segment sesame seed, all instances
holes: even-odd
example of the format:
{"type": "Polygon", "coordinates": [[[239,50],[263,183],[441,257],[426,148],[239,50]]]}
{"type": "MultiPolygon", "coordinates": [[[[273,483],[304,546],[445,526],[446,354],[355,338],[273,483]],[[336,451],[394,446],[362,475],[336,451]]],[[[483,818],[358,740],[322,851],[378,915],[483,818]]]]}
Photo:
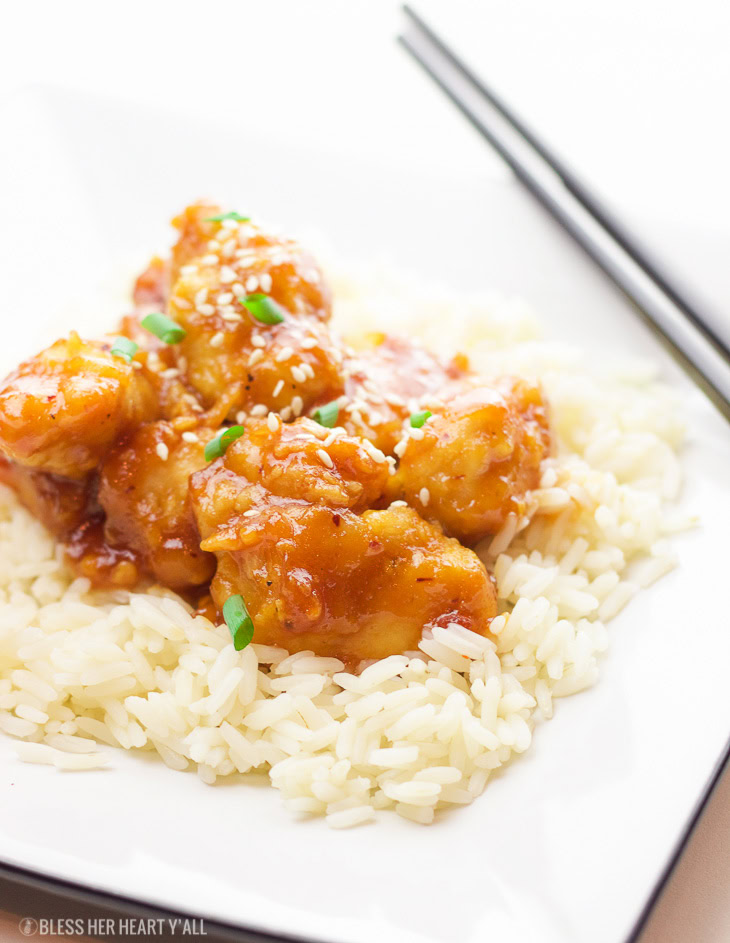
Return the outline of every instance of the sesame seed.
{"type": "Polygon", "coordinates": [[[255,292],[259,285],[259,280],[255,275],[251,275],[246,279],[245,286],[246,291],[250,293],[255,292]]]}
{"type": "Polygon", "coordinates": [[[177,377],[180,375],[179,369],[173,367],[162,371],[159,374],[162,378],[169,379],[177,377]]]}
{"type": "Polygon", "coordinates": [[[135,360],[131,362],[131,364],[134,369],[141,370],[143,366],[141,362],[135,360]]]}
{"type": "Polygon", "coordinates": [[[303,383],[307,381],[307,375],[301,366],[296,365],[291,367],[291,373],[293,378],[296,382],[303,383]]]}
{"type": "Polygon", "coordinates": [[[385,400],[390,404],[394,406],[405,407],[405,401],[401,397],[396,394],[392,393],[385,393],[385,400]]]}
{"type": "Polygon", "coordinates": [[[216,301],[218,305],[228,305],[232,301],[234,296],[232,292],[222,292],[218,294],[216,301]]]}
{"type": "Polygon", "coordinates": [[[198,436],[194,432],[190,431],[182,432],[182,439],[187,442],[192,443],[197,443],[200,441],[198,436]]]}
{"type": "Polygon", "coordinates": [[[217,251],[220,247],[220,243],[215,239],[211,239],[207,244],[207,248],[212,251],[217,251]]]}
{"type": "Polygon", "coordinates": [[[294,396],[291,402],[291,407],[293,412],[296,417],[300,416],[303,409],[303,400],[301,396],[297,395],[298,396],[294,396]]]}
{"type": "Polygon", "coordinates": [[[171,297],[171,303],[183,310],[188,310],[193,306],[187,300],[179,296],[176,295],[171,297]]]}
{"type": "Polygon", "coordinates": [[[212,253],[207,255],[206,255],[201,258],[201,264],[206,265],[214,266],[219,264],[219,259],[218,254],[212,253]]]}
{"type": "Polygon", "coordinates": [[[227,310],[221,313],[221,318],[227,322],[234,323],[241,322],[243,319],[241,315],[232,310],[227,310]]]}
{"type": "Polygon", "coordinates": [[[331,347],[328,352],[331,358],[335,363],[339,364],[343,361],[343,356],[341,352],[337,348],[331,347]]]}
{"type": "Polygon", "coordinates": [[[303,340],[300,345],[302,349],[309,350],[317,346],[317,339],[314,337],[308,337],[303,340]]]}
{"type": "Polygon", "coordinates": [[[161,442],[157,444],[156,448],[156,452],[159,457],[162,461],[166,461],[169,456],[169,450],[166,444],[161,442]]]}
{"type": "Polygon", "coordinates": [[[205,303],[197,306],[197,312],[205,316],[213,315],[215,312],[215,308],[213,305],[205,303]]]}
{"type": "Polygon", "coordinates": [[[350,410],[350,417],[353,422],[357,424],[363,423],[363,418],[361,413],[359,409],[355,408],[350,410]]]}
{"type": "Polygon", "coordinates": [[[228,257],[232,256],[235,250],[236,244],[235,239],[228,239],[223,245],[221,249],[221,253],[224,257],[228,257]]]}
{"type": "Polygon", "coordinates": [[[305,375],[311,379],[314,379],[315,375],[314,370],[309,363],[302,362],[300,366],[305,375]]]}
{"type": "Polygon", "coordinates": [[[188,393],[183,395],[183,398],[188,404],[191,409],[196,412],[202,412],[202,406],[198,402],[195,397],[191,394],[188,393]]]}
{"type": "Polygon", "coordinates": [[[209,343],[211,347],[220,347],[223,343],[224,339],[224,335],[222,332],[218,332],[212,336],[209,343]]]}
{"type": "Polygon", "coordinates": [[[419,499],[421,503],[424,507],[429,504],[430,498],[430,493],[428,488],[422,487],[419,492],[419,499]]]}
{"type": "Polygon", "coordinates": [[[408,440],[405,436],[396,444],[393,450],[398,457],[402,457],[406,449],[408,440]]]}
{"type": "Polygon", "coordinates": [[[279,417],[276,413],[269,411],[267,418],[267,423],[268,427],[271,432],[275,432],[279,429],[280,423],[279,417]]]}
{"type": "Polygon", "coordinates": [[[278,363],[284,362],[290,358],[294,353],[294,349],[290,346],[285,346],[279,351],[275,357],[275,361],[278,363]]]}
{"type": "Polygon", "coordinates": [[[407,502],[403,500],[394,500],[389,506],[390,508],[405,507],[407,507],[407,502]]]}
{"type": "Polygon", "coordinates": [[[250,411],[250,414],[255,417],[262,417],[268,413],[268,408],[263,404],[255,404],[250,411]]]}
{"type": "Polygon", "coordinates": [[[273,391],[273,397],[276,398],[284,387],[284,383],[283,379],[279,379],[273,391]]]}
{"type": "Polygon", "coordinates": [[[410,428],[409,433],[411,438],[418,440],[422,440],[424,436],[424,432],[423,428],[410,428]]]}
{"type": "Polygon", "coordinates": [[[240,296],[244,294],[244,289],[243,285],[239,282],[234,282],[231,287],[233,292],[236,297],[240,296]]]}
{"type": "Polygon", "coordinates": [[[292,413],[291,406],[285,406],[280,410],[280,414],[282,421],[288,421],[291,417],[292,413]]]}
{"type": "Polygon", "coordinates": [[[395,459],[391,456],[385,456],[388,463],[388,467],[389,475],[395,475],[396,471],[396,464],[395,459]]]}
{"type": "Polygon", "coordinates": [[[197,264],[187,264],[180,267],[179,271],[181,275],[186,276],[192,274],[196,272],[198,267],[197,264]]]}
{"type": "Polygon", "coordinates": [[[235,272],[231,267],[227,265],[222,265],[220,272],[220,280],[222,284],[229,284],[236,281],[237,276],[235,272]]]}
{"type": "Polygon", "coordinates": [[[221,228],[228,230],[237,230],[239,225],[238,221],[229,218],[221,221],[221,228]]]}
{"type": "Polygon", "coordinates": [[[263,337],[259,334],[251,334],[251,342],[253,346],[259,348],[263,348],[266,342],[263,337]]]}
{"type": "Polygon", "coordinates": [[[256,348],[251,354],[248,360],[248,365],[249,367],[253,366],[259,362],[264,359],[264,354],[262,348],[256,348]]]}
{"type": "Polygon", "coordinates": [[[194,296],[194,303],[196,307],[206,302],[208,295],[208,289],[204,287],[199,289],[194,296]]]}
{"type": "Polygon", "coordinates": [[[272,276],[268,273],[263,273],[259,278],[259,283],[262,291],[266,293],[270,292],[272,285],[272,276]]]}
{"type": "Polygon", "coordinates": [[[327,452],[322,448],[318,448],[316,453],[322,464],[329,468],[332,468],[334,464],[331,458],[327,452]]]}
{"type": "Polygon", "coordinates": [[[375,461],[380,462],[386,461],[385,455],[381,450],[377,448],[368,440],[364,439],[361,444],[365,450],[375,461]]]}
{"type": "Polygon", "coordinates": [[[243,410],[239,410],[236,414],[236,422],[239,424],[243,424],[246,418],[246,412],[243,410]]]}
{"type": "Polygon", "coordinates": [[[255,509],[252,509],[245,511],[242,516],[249,518],[252,517],[257,516],[259,512],[255,509]]]}

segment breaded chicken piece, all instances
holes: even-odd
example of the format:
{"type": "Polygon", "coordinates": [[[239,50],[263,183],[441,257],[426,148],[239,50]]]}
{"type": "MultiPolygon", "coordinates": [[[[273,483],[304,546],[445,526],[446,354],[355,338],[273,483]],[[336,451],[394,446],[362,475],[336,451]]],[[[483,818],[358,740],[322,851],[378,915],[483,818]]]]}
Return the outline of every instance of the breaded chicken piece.
{"type": "Polygon", "coordinates": [[[331,315],[331,300],[329,290],[314,259],[294,239],[264,232],[250,221],[239,221],[230,218],[214,221],[214,217],[225,215],[222,207],[201,201],[188,207],[172,221],[180,234],[172,250],[171,267],[171,283],[175,295],[177,282],[185,273],[181,270],[190,265],[199,266],[202,259],[209,257],[213,266],[231,268],[234,278],[222,271],[222,290],[231,290],[237,283],[244,287],[242,293],[264,292],[294,316],[306,315],[327,321],[331,315]]]}
{"type": "Polygon", "coordinates": [[[503,377],[490,386],[463,390],[447,400],[422,426],[407,438],[396,473],[389,481],[389,496],[407,501],[429,520],[440,522],[446,533],[470,544],[498,531],[510,513],[522,514],[527,493],[539,484],[541,460],[549,455],[551,442],[547,409],[540,387],[523,379],[503,377]]]}
{"type": "Polygon", "coordinates": [[[98,510],[95,495],[94,483],[91,478],[69,479],[11,461],[0,453],[0,482],[14,489],[21,503],[56,537],[64,540],[91,515],[98,510]]]}
{"type": "Polygon", "coordinates": [[[364,436],[386,454],[392,454],[395,446],[402,437],[403,427],[411,413],[418,410],[418,402],[422,397],[435,394],[445,386],[461,379],[467,375],[467,359],[461,355],[445,362],[412,339],[377,333],[369,338],[371,345],[356,352],[345,359],[346,379],[346,401],[338,416],[338,423],[351,434],[364,436]]]}
{"type": "Polygon", "coordinates": [[[188,494],[190,476],[205,466],[204,445],[215,434],[213,430],[199,429],[194,433],[181,433],[171,422],[159,421],[142,425],[108,455],[101,468],[98,499],[106,515],[104,530],[105,543],[112,547],[125,547],[134,552],[145,570],[161,583],[177,590],[198,586],[211,579],[215,566],[214,556],[200,549],[200,539],[188,494]]]}
{"type": "Polygon", "coordinates": [[[0,451],[20,463],[72,479],[81,478],[95,468],[120,436],[143,421],[154,419],[158,410],[157,396],[148,376],[125,359],[110,353],[111,342],[84,342],[75,332],[18,366],[0,386],[0,451]]]}
{"type": "Polygon", "coordinates": [[[220,419],[251,409],[283,411],[290,418],[299,415],[313,403],[331,399],[343,393],[342,353],[324,323],[330,316],[330,294],[313,259],[292,240],[266,234],[251,223],[226,219],[211,223],[211,217],[221,214],[221,208],[201,203],[188,208],[175,222],[182,233],[173,251],[173,282],[168,314],[186,330],[186,337],[174,349],[181,371],[208,410],[221,406],[220,419]],[[272,300],[282,321],[267,324],[256,318],[240,299],[256,294],[272,300]]]}
{"type": "Polygon", "coordinates": [[[368,509],[381,495],[388,478],[387,463],[374,457],[364,440],[324,429],[305,419],[270,431],[268,422],[248,422],[246,434],[229,447],[224,457],[192,477],[193,502],[205,549],[216,553],[218,565],[210,590],[219,610],[230,595],[241,594],[254,621],[254,641],[339,657],[350,664],[416,648],[425,626],[455,622],[484,634],[496,609],[495,591],[486,570],[475,554],[442,534],[439,528],[423,520],[413,509],[401,506],[380,510],[368,509]]]}

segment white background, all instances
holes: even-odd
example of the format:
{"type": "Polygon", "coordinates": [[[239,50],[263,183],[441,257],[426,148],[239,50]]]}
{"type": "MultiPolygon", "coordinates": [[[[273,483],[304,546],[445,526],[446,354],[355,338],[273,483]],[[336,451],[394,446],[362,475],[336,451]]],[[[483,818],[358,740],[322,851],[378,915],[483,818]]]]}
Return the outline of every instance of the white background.
{"type": "MultiPolygon", "coordinates": [[[[0,38],[0,97],[31,83],[85,89],[131,101],[143,101],[191,115],[212,114],[267,140],[290,141],[344,155],[358,154],[388,166],[424,166],[459,175],[463,169],[500,177],[506,170],[393,42],[399,21],[397,4],[380,0],[357,2],[214,0],[203,2],[67,2],[26,2],[7,6],[0,38]]],[[[668,0],[614,0],[610,4],[583,0],[491,0],[469,3],[420,0],[418,7],[522,114],[582,172],[685,278],[716,307],[730,312],[730,209],[728,106],[730,99],[730,4],[705,0],[681,4],[668,0]]],[[[726,782],[717,794],[643,940],[648,941],[718,941],[730,938],[730,784],[726,782]]],[[[352,188],[366,187],[368,181],[353,179],[352,188]]]]}

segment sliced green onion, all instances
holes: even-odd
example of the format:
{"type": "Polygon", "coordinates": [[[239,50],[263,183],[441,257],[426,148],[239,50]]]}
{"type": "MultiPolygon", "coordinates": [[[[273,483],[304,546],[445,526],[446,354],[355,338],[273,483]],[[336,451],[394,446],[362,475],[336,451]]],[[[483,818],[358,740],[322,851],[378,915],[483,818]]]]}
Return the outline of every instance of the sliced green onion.
{"type": "Polygon", "coordinates": [[[162,313],[157,312],[147,315],[141,322],[142,326],[167,344],[179,343],[186,335],[186,330],[162,313]]]}
{"type": "Polygon", "coordinates": [[[240,425],[236,425],[220,430],[206,445],[204,451],[204,456],[206,461],[211,461],[222,456],[226,451],[230,444],[244,434],[244,427],[240,425]]]}
{"type": "Polygon", "coordinates": [[[273,299],[266,295],[261,293],[254,293],[239,298],[240,303],[244,305],[253,317],[257,320],[265,324],[271,325],[283,322],[285,319],[283,311],[279,305],[273,299]]]}
{"type": "Polygon", "coordinates": [[[236,652],[240,651],[248,646],[252,640],[254,632],[254,625],[242,595],[232,595],[225,601],[222,608],[223,616],[231,634],[236,652]]]}
{"type": "Polygon", "coordinates": [[[417,412],[410,415],[410,425],[414,428],[421,428],[432,415],[432,412],[428,410],[422,410],[424,411],[417,412]]]}
{"type": "Polygon", "coordinates": [[[336,425],[339,413],[339,404],[337,400],[334,400],[316,409],[313,414],[314,420],[324,427],[332,428],[336,425]]]}
{"type": "Polygon", "coordinates": [[[206,218],[204,221],[209,221],[220,222],[229,219],[239,222],[245,222],[250,221],[250,217],[241,215],[234,211],[206,218]]]}
{"type": "Polygon", "coordinates": [[[119,336],[115,340],[111,348],[111,354],[117,356],[124,358],[127,362],[131,362],[138,349],[138,345],[131,340],[123,336],[119,336]]]}

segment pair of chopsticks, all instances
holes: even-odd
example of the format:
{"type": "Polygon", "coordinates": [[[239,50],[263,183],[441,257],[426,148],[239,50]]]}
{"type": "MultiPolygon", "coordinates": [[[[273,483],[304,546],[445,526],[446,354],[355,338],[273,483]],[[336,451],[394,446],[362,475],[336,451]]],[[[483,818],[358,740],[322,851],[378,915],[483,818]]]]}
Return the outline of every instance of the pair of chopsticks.
{"type": "Polygon", "coordinates": [[[406,26],[399,41],[516,174],[519,180],[625,295],[698,386],[702,388],[723,415],[730,421],[730,321],[726,324],[715,314],[704,310],[689,297],[563,161],[527,127],[523,120],[490,88],[406,5],[406,26]]]}

